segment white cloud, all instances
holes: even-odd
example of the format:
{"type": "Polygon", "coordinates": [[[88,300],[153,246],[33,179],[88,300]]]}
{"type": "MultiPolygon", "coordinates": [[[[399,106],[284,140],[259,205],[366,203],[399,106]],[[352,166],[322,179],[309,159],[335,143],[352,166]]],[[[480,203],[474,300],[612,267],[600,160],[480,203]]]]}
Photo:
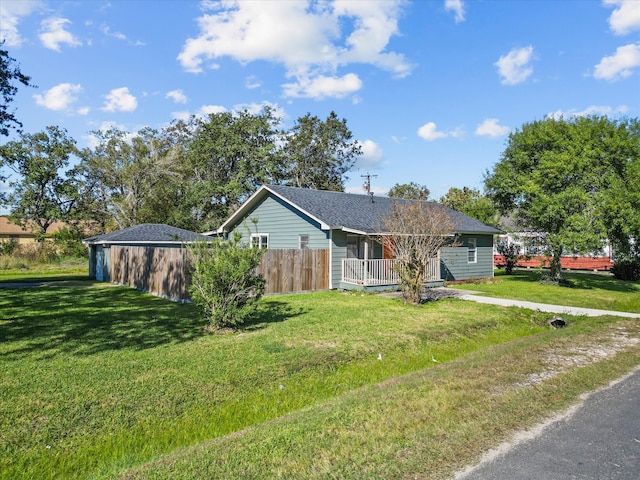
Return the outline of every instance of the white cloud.
{"type": "Polygon", "coordinates": [[[560,110],[547,114],[548,117],[558,119],[572,117],[582,117],[596,115],[608,115],[625,114],[630,109],[625,105],[621,105],[615,108],[608,106],[592,105],[580,111],[574,109],[566,111],[560,110]]]}
{"type": "Polygon", "coordinates": [[[355,167],[361,169],[378,169],[381,165],[384,157],[382,149],[373,140],[365,140],[360,143],[362,150],[362,154],[357,161],[355,167]]]}
{"type": "Polygon", "coordinates": [[[189,119],[191,115],[189,111],[180,111],[178,112],[172,112],[171,114],[174,119],[181,120],[185,121],[189,119]]]}
{"type": "Polygon", "coordinates": [[[211,114],[223,113],[227,111],[226,107],[215,105],[204,105],[199,109],[198,114],[205,116],[211,114]]]}
{"type": "Polygon", "coordinates": [[[51,110],[57,111],[61,111],[66,109],[77,100],[76,94],[81,92],[82,88],[80,84],[63,83],[53,87],[45,92],[43,95],[37,94],[33,96],[37,104],[51,110]]]}
{"type": "Polygon", "coordinates": [[[245,84],[246,88],[251,90],[254,89],[258,88],[262,86],[262,82],[256,77],[254,76],[248,76],[245,80],[245,84]]]}
{"type": "Polygon", "coordinates": [[[633,73],[632,70],[640,65],[640,43],[636,44],[629,44],[624,46],[618,47],[613,55],[603,57],[599,64],[595,66],[594,77],[601,80],[614,81],[629,77],[633,73]]]}
{"type": "Polygon", "coordinates": [[[67,19],[58,17],[51,17],[41,21],[41,31],[39,38],[44,46],[49,49],[60,52],[60,44],[66,44],[73,47],[82,45],[82,42],[65,29],[66,24],[71,24],[71,21],[67,19]]]}
{"type": "Polygon", "coordinates": [[[118,40],[125,41],[131,45],[142,46],[144,45],[144,42],[138,41],[133,41],[128,39],[126,35],[120,32],[116,31],[112,31],[108,25],[104,24],[100,26],[100,29],[104,35],[114,38],[118,40]]]}
{"type": "Polygon", "coordinates": [[[464,2],[461,0],[445,0],[445,9],[449,11],[453,11],[455,14],[455,22],[457,23],[461,22],[465,20],[465,15],[464,2]]]}
{"type": "Polygon", "coordinates": [[[105,104],[102,110],[110,112],[118,111],[127,112],[133,112],[137,107],[137,101],[136,97],[130,94],[127,87],[123,87],[114,89],[107,95],[105,104]]]}
{"type": "Polygon", "coordinates": [[[6,1],[0,2],[0,41],[5,40],[5,46],[20,46],[23,40],[18,31],[18,25],[23,17],[27,17],[40,8],[44,7],[44,3],[40,0],[23,0],[19,1],[6,1]]]}
{"type": "Polygon", "coordinates": [[[604,0],[603,3],[606,6],[614,6],[618,7],[611,14],[609,18],[609,24],[612,31],[617,35],[625,35],[636,29],[640,29],[640,5],[638,0],[604,0]]]}
{"type": "Polygon", "coordinates": [[[127,40],[127,38],[123,33],[119,32],[112,32],[109,26],[105,24],[101,25],[100,29],[104,35],[109,36],[115,38],[119,40],[127,40]]]}
{"type": "Polygon", "coordinates": [[[475,131],[475,134],[481,136],[497,137],[505,135],[510,131],[509,127],[500,125],[498,119],[492,118],[488,118],[490,119],[485,119],[482,123],[478,125],[475,131]]]}
{"type": "Polygon", "coordinates": [[[86,106],[78,108],[77,112],[78,114],[83,116],[87,115],[90,111],[90,107],[86,106]]]}
{"type": "Polygon", "coordinates": [[[186,95],[184,93],[181,89],[177,89],[175,90],[170,91],[166,94],[165,98],[169,98],[171,99],[176,103],[186,104],[188,100],[187,99],[186,95]]]}
{"type": "Polygon", "coordinates": [[[327,98],[342,98],[350,94],[358,91],[362,86],[362,82],[358,76],[352,73],[339,77],[318,76],[314,78],[304,77],[299,77],[297,82],[283,85],[285,97],[299,97],[320,99],[327,98]]]}
{"type": "Polygon", "coordinates": [[[420,137],[426,140],[431,141],[441,138],[444,138],[448,136],[448,134],[444,132],[438,131],[435,122],[429,122],[419,128],[417,132],[420,137]]]}
{"type": "Polygon", "coordinates": [[[258,60],[270,61],[285,66],[286,76],[294,81],[283,86],[287,95],[319,98],[344,96],[363,86],[354,74],[337,75],[337,69],[353,63],[365,63],[392,72],[395,76],[402,77],[410,73],[411,67],[401,54],[385,51],[391,37],[398,34],[397,24],[401,13],[401,1],[366,1],[350,2],[334,0],[325,2],[281,1],[244,2],[230,0],[223,2],[209,2],[204,6],[215,11],[210,14],[205,14],[198,19],[200,31],[198,37],[186,39],[178,59],[185,69],[192,72],[201,72],[204,66],[218,68],[215,59],[229,57],[243,64],[258,60]],[[351,31],[342,31],[347,24],[351,31]]]}
{"type": "Polygon", "coordinates": [[[533,70],[530,64],[533,58],[533,46],[512,49],[509,53],[500,57],[498,61],[493,64],[497,67],[499,75],[502,77],[501,83],[505,85],[515,85],[523,82],[532,74],[533,70]]]}

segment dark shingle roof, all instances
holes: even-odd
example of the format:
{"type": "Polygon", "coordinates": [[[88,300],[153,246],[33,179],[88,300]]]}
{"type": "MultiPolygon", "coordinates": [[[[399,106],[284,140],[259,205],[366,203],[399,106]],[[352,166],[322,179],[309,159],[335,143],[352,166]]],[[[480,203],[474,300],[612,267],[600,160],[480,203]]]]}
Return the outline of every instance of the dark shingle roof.
{"type": "MultiPolygon", "coordinates": [[[[393,201],[403,201],[403,200],[374,196],[373,201],[369,195],[300,188],[277,185],[269,185],[264,188],[276,194],[292,205],[310,215],[330,228],[341,228],[366,233],[382,233],[382,219],[391,212],[393,201]]],[[[455,227],[455,233],[501,233],[497,229],[444,206],[447,210],[455,227]]]]}
{"type": "Polygon", "coordinates": [[[140,224],[131,227],[101,235],[84,239],[83,242],[87,244],[114,243],[178,243],[200,241],[211,241],[211,237],[203,235],[183,229],[163,224],[140,224]]]}

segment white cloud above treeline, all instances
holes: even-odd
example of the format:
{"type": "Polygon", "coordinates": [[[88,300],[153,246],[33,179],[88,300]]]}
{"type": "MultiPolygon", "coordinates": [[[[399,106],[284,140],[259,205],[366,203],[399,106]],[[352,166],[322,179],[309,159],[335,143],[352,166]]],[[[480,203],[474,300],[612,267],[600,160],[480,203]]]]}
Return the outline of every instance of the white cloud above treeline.
{"type": "Polygon", "coordinates": [[[339,72],[353,64],[367,64],[390,72],[398,78],[409,74],[412,68],[402,54],[386,50],[391,38],[399,34],[398,21],[402,11],[400,0],[347,2],[337,1],[318,2],[267,0],[259,2],[245,2],[230,0],[225,2],[208,2],[203,6],[213,12],[202,15],[198,20],[199,34],[186,40],[177,59],[188,72],[201,72],[206,68],[219,68],[218,59],[228,57],[243,64],[260,60],[281,64],[285,69],[285,77],[291,80],[283,85],[284,96],[315,98],[341,98],[362,89],[362,80],[353,72],[339,72]],[[344,28],[347,24],[353,27],[348,31],[344,28]]]}
{"type": "Polygon", "coordinates": [[[185,94],[184,93],[181,89],[177,89],[167,92],[167,93],[165,97],[166,98],[172,99],[175,103],[186,104],[188,100],[185,94]]]}
{"type": "Polygon", "coordinates": [[[609,81],[617,81],[628,77],[632,74],[634,69],[640,65],[640,43],[625,45],[617,48],[615,53],[609,56],[603,57],[599,64],[595,65],[594,76],[597,79],[609,81]]]}
{"type": "Polygon", "coordinates": [[[22,0],[20,1],[4,1],[0,2],[0,41],[5,40],[5,46],[19,46],[23,43],[23,39],[18,31],[18,25],[23,17],[27,17],[36,11],[44,7],[44,3],[40,0],[22,0]]]}
{"type": "Polygon", "coordinates": [[[509,132],[510,128],[499,124],[499,120],[495,118],[488,118],[490,119],[485,119],[482,123],[478,125],[474,133],[479,136],[499,137],[505,135],[509,132]]]}
{"type": "Polygon", "coordinates": [[[428,141],[433,141],[439,139],[448,137],[459,138],[464,135],[463,129],[459,127],[455,129],[447,131],[439,131],[435,122],[428,122],[419,128],[417,132],[418,136],[428,141]]]}
{"type": "Polygon", "coordinates": [[[53,111],[63,111],[67,109],[79,99],[75,96],[83,90],[81,84],[61,83],[44,92],[44,94],[35,94],[33,97],[38,105],[53,111]]]}
{"type": "Polygon", "coordinates": [[[362,150],[362,155],[357,160],[355,167],[364,170],[368,169],[373,170],[381,167],[384,157],[383,151],[379,145],[375,142],[369,139],[360,142],[362,150]]]}
{"type": "Polygon", "coordinates": [[[498,72],[501,77],[501,83],[504,85],[515,85],[523,82],[533,73],[533,69],[531,65],[533,59],[534,49],[530,44],[529,46],[520,48],[515,48],[510,51],[506,55],[500,56],[499,60],[494,64],[497,68],[498,72]]]}
{"type": "Polygon", "coordinates": [[[137,99],[129,91],[127,87],[122,87],[111,90],[109,94],[106,97],[106,101],[102,109],[102,110],[110,112],[133,112],[137,107],[137,99]]]}
{"type": "Polygon", "coordinates": [[[60,46],[63,44],[73,47],[81,46],[82,42],[78,39],[70,32],[65,29],[66,26],[71,24],[71,21],[65,18],[57,17],[51,17],[41,21],[41,32],[39,35],[40,42],[47,48],[59,52],[61,51],[60,46]]]}

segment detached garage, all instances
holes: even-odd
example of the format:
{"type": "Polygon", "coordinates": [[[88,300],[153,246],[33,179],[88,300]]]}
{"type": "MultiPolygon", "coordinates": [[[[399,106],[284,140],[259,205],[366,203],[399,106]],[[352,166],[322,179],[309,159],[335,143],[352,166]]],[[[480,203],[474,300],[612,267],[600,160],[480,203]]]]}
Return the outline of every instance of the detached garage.
{"type": "Polygon", "coordinates": [[[136,226],[85,239],[83,243],[89,246],[89,276],[99,281],[105,281],[128,286],[163,297],[178,300],[188,299],[187,287],[189,283],[187,267],[186,244],[198,241],[212,241],[211,237],[163,224],[141,224],[136,226]]]}

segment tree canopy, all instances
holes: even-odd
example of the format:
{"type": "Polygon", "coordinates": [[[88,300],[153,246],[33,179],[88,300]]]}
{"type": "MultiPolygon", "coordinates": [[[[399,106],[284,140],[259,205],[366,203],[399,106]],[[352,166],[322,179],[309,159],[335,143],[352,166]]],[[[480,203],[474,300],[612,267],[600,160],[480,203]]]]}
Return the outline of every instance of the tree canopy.
{"type": "Polygon", "coordinates": [[[10,110],[10,104],[19,89],[16,83],[26,86],[32,86],[30,77],[23,74],[17,64],[15,59],[10,56],[8,52],[4,47],[4,39],[0,44],[0,96],[1,100],[0,105],[0,136],[8,136],[10,129],[16,129],[20,133],[23,124],[16,117],[14,111],[10,110]]]}
{"type": "Polygon", "coordinates": [[[9,196],[7,203],[12,208],[10,218],[21,225],[31,222],[38,226],[42,235],[46,233],[47,228],[56,221],[67,220],[74,210],[81,195],[81,182],[74,169],[63,172],[69,165],[71,158],[78,153],[74,140],[68,136],[66,130],[50,125],[45,131],[34,134],[22,134],[20,140],[9,142],[0,148],[0,157],[5,164],[20,177],[9,184],[15,189],[9,196]]]}
{"type": "Polygon", "coordinates": [[[440,203],[489,225],[496,226],[498,222],[497,213],[497,209],[490,198],[482,194],[479,190],[469,188],[465,186],[461,189],[453,187],[443,196],[440,199],[440,203]]]}
{"type": "Polygon", "coordinates": [[[133,134],[117,130],[93,132],[98,141],[97,146],[83,151],[80,170],[87,181],[89,195],[81,199],[84,212],[92,212],[96,220],[105,225],[111,220],[120,228],[146,222],[161,222],[196,231],[214,230],[262,184],[284,184],[342,191],[346,172],[351,168],[360,152],[360,146],[354,141],[344,119],[340,120],[333,111],[325,121],[308,114],[299,119],[290,131],[283,131],[273,109],[265,108],[260,112],[224,112],[178,121],[161,130],[145,129],[133,134]]]}
{"type": "Polygon", "coordinates": [[[405,184],[396,184],[388,191],[388,196],[392,198],[397,198],[427,201],[430,194],[430,189],[426,186],[417,184],[416,182],[412,182],[405,184]]]}
{"type": "Polygon", "coordinates": [[[486,190],[503,214],[514,213],[524,227],[545,234],[548,252],[552,259],[552,277],[559,281],[561,274],[560,257],[564,254],[580,254],[599,250],[608,237],[621,252],[632,252],[633,238],[640,239],[640,197],[639,193],[640,131],[637,119],[612,120],[605,117],[593,116],[555,119],[550,118],[525,124],[509,136],[508,144],[499,161],[485,177],[486,190]]]}

